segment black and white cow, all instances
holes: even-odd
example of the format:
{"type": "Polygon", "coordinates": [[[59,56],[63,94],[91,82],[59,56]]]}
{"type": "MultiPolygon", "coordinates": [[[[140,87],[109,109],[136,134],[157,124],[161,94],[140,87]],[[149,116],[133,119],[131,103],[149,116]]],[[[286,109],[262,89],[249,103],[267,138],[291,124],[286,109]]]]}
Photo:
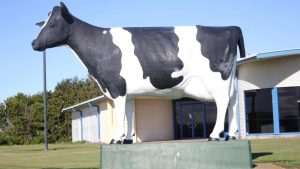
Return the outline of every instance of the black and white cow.
{"type": "Polygon", "coordinates": [[[123,143],[132,143],[132,114],[133,110],[132,103],[133,99],[137,97],[144,96],[156,97],[168,99],[175,99],[184,97],[188,97],[200,100],[215,101],[217,106],[217,117],[215,126],[210,136],[210,140],[218,140],[220,134],[224,129],[224,121],[227,108],[229,112],[229,136],[233,139],[237,128],[236,117],[234,81],[236,65],[237,50],[237,46],[239,46],[241,58],[245,56],[244,44],[241,29],[234,26],[224,27],[189,26],[167,27],[125,28],[103,28],[94,26],[84,22],[70,14],[66,6],[62,2],[59,6],[55,6],[45,22],[40,23],[42,30],[36,39],[31,43],[34,50],[40,51],[61,45],[67,45],[72,50],[98,83],[103,93],[114,101],[117,117],[117,126],[111,143],[121,144],[120,138],[123,134],[122,130],[125,114],[128,120],[128,129],[123,143]]]}

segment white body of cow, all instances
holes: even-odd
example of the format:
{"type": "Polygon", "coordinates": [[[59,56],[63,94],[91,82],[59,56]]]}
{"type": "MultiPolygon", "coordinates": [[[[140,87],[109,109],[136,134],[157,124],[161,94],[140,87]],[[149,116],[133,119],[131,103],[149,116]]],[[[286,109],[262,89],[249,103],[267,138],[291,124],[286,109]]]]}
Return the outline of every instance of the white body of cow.
{"type": "Polygon", "coordinates": [[[119,140],[123,133],[123,121],[125,113],[128,121],[128,130],[125,137],[127,139],[131,139],[132,133],[132,111],[133,113],[132,101],[137,97],[143,96],[156,97],[166,99],[176,99],[184,97],[190,97],[198,100],[215,101],[218,109],[216,124],[210,136],[212,138],[219,138],[219,134],[224,130],[224,122],[227,108],[229,103],[229,135],[233,137],[237,129],[236,117],[234,81],[236,62],[235,60],[231,75],[227,80],[222,80],[220,72],[212,72],[209,66],[209,60],[202,56],[200,49],[201,45],[196,39],[197,30],[196,27],[183,26],[181,27],[176,27],[175,32],[179,38],[179,51],[178,56],[183,61],[184,65],[183,69],[172,74],[172,78],[183,76],[184,80],[179,84],[173,88],[160,90],[154,87],[150,82],[149,78],[143,79],[143,73],[142,68],[134,51],[134,47],[131,41],[131,34],[127,31],[121,28],[112,28],[110,31],[113,37],[113,41],[121,50],[123,55],[122,62],[121,76],[126,80],[127,87],[127,91],[126,95],[113,99],[108,92],[103,92],[106,96],[114,101],[117,114],[117,125],[114,137],[115,140],[119,140]]]}

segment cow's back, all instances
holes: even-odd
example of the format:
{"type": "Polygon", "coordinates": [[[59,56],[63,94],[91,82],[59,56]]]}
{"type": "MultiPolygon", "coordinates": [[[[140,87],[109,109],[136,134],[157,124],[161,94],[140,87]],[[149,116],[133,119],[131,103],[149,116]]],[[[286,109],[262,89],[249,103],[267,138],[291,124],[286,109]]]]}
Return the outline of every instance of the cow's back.
{"type": "Polygon", "coordinates": [[[125,28],[125,30],[129,31],[131,35],[132,44],[134,45],[134,53],[137,58],[138,59],[143,71],[143,77],[145,80],[148,76],[151,83],[155,88],[160,89],[164,89],[171,88],[179,84],[183,80],[182,76],[174,78],[171,77],[171,74],[175,71],[181,70],[183,67],[183,63],[178,56],[178,51],[179,49],[178,44],[179,38],[175,33],[173,27],[154,27],[150,28],[125,28]]]}

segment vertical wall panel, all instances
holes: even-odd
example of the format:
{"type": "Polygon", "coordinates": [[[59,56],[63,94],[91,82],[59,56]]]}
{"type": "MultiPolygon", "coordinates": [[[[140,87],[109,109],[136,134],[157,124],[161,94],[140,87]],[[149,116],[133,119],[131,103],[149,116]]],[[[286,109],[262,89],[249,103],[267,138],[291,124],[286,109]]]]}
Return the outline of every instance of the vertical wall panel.
{"type": "Polygon", "coordinates": [[[173,121],[172,102],[169,100],[147,99],[136,99],[135,104],[136,129],[137,139],[138,142],[151,141],[167,140],[171,140],[174,139],[173,128],[173,121]]]}

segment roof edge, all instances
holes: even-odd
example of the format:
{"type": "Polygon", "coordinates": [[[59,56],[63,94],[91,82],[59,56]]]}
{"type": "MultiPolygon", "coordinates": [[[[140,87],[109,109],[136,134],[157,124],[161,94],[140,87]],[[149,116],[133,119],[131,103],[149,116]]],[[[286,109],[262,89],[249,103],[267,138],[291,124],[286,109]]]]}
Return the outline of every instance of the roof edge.
{"type": "Polygon", "coordinates": [[[288,49],[286,50],[281,50],[269,52],[263,52],[250,55],[247,55],[249,56],[245,58],[237,61],[237,65],[239,65],[243,64],[260,60],[264,59],[275,58],[288,56],[295,55],[300,55],[300,49],[288,49]]]}
{"type": "Polygon", "coordinates": [[[86,101],[73,105],[69,107],[65,108],[64,108],[60,111],[63,112],[76,109],[77,108],[83,106],[87,104],[90,104],[98,101],[109,100],[106,96],[102,95],[97,97],[96,97],[86,101]]]}

